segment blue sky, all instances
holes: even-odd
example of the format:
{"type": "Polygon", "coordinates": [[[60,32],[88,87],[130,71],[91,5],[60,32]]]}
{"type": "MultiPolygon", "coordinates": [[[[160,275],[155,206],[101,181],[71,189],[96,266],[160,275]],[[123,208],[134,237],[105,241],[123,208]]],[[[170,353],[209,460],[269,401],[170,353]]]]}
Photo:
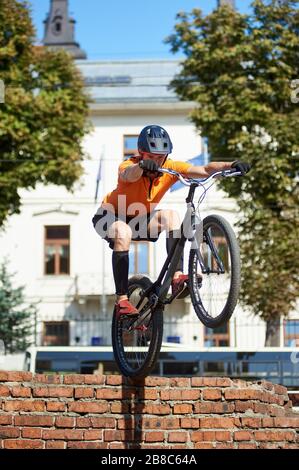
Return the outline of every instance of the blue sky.
{"type": "MultiPolygon", "coordinates": [[[[217,4],[217,0],[69,0],[69,12],[76,20],[76,39],[87,53],[89,59],[119,59],[142,58],[169,58],[174,57],[169,50],[169,45],[163,44],[163,39],[173,32],[176,13],[180,11],[190,12],[194,8],[200,8],[207,15],[217,4]]],[[[37,38],[40,43],[43,37],[44,29],[43,22],[50,7],[50,0],[29,0],[32,6],[32,14],[33,22],[37,31],[37,38]]],[[[236,0],[237,9],[242,13],[248,12],[251,0],[236,0]]]]}

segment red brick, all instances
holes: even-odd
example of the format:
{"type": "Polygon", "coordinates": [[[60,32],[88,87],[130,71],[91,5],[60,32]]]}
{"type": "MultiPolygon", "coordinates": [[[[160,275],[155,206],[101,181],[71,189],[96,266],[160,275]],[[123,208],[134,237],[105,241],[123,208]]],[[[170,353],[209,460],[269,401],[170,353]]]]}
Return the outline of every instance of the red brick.
{"type": "Polygon", "coordinates": [[[31,389],[28,387],[19,386],[15,386],[11,388],[11,395],[14,397],[31,397],[31,389]]]}
{"type": "Polygon", "coordinates": [[[203,400],[220,400],[221,398],[221,390],[219,389],[212,389],[206,388],[208,389],[204,389],[202,393],[203,400]]]}
{"type": "Polygon", "coordinates": [[[75,425],[75,418],[71,417],[58,416],[57,418],[56,416],[55,423],[56,427],[61,428],[73,428],[75,425]]]}
{"type": "Polygon", "coordinates": [[[96,392],[96,398],[99,399],[122,399],[123,397],[123,390],[118,388],[106,388],[108,389],[101,388],[103,389],[98,389],[96,392]]]}
{"type": "Polygon", "coordinates": [[[13,439],[9,439],[4,441],[4,448],[7,449],[43,449],[44,447],[44,442],[40,440],[19,439],[15,440],[13,439]]]}
{"type": "Polygon", "coordinates": [[[180,377],[176,377],[178,378],[171,378],[170,381],[169,386],[172,387],[180,387],[189,388],[190,386],[190,378],[180,377]]]}
{"type": "Polygon", "coordinates": [[[42,433],[42,438],[46,440],[56,440],[54,439],[63,440],[82,440],[83,438],[83,431],[81,430],[59,429],[55,429],[53,430],[43,430],[42,433]]]}
{"type": "Polygon", "coordinates": [[[68,404],[68,407],[70,412],[83,413],[103,413],[107,412],[109,408],[107,402],[99,402],[101,403],[94,402],[90,402],[87,401],[83,402],[72,402],[68,404]]]}
{"type": "Polygon", "coordinates": [[[293,441],[297,438],[296,437],[295,431],[284,431],[277,430],[273,431],[255,431],[255,440],[260,441],[293,441]]]}
{"type": "Polygon", "coordinates": [[[61,397],[72,398],[74,390],[73,387],[69,387],[63,386],[60,387],[56,386],[50,386],[48,387],[37,387],[33,389],[33,396],[36,397],[61,397]]]}
{"type": "Polygon", "coordinates": [[[94,428],[115,428],[116,424],[116,422],[115,418],[103,417],[90,417],[91,425],[94,428]]]}
{"type": "Polygon", "coordinates": [[[188,440],[188,433],[184,431],[178,432],[170,431],[168,434],[168,442],[187,442],[188,440]]]}
{"type": "Polygon", "coordinates": [[[215,433],[215,437],[216,441],[230,441],[231,439],[231,432],[229,431],[216,431],[215,433]]]}
{"type": "Polygon", "coordinates": [[[110,409],[111,413],[119,413],[123,414],[124,413],[128,413],[129,411],[129,407],[128,403],[120,402],[121,401],[117,402],[115,401],[110,404],[110,409]]]}
{"type": "Polygon", "coordinates": [[[165,386],[169,386],[170,380],[169,378],[161,377],[146,377],[144,381],[144,385],[147,386],[161,387],[165,386]]]}
{"type": "Polygon", "coordinates": [[[120,442],[127,441],[135,441],[136,439],[136,434],[135,430],[104,430],[104,441],[112,442],[113,441],[122,441],[120,442]]]}
{"type": "Polygon", "coordinates": [[[0,438],[8,439],[9,438],[15,438],[19,437],[20,433],[20,431],[19,429],[14,427],[10,427],[6,426],[7,427],[1,427],[0,430],[0,438]]]}
{"type": "Polygon", "coordinates": [[[0,381],[5,382],[30,382],[32,379],[32,373],[28,372],[10,371],[1,371],[0,374],[0,381]]]}
{"type": "Polygon", "coordinates": [[[199,419],[197,418],[180,418],[181,428],[198,428],[199,426],[199,419]]]}
{"type": "Polygon", "coordinates": [[[145,435],[145,442],[163,442],[164,440],[164,432],[158,431],[155,431],[151,432],[146,432],[145,435]]]}
{"type": "Polygon", "coordinates": [[[187,414],[192,413],[192,405],[190,404],[175,404],[173,408],[173,413],[176,414],[187,414]]]}
{"type": "Polygon", "coordinates": [[[243,418],[242,416],[241,420],[242,426],[252,428],[260,428],[261,426],[261,419],[259,418],[252,418],[247,417],[243,418]]]}
{"type": "Polygon", "coordinates": [[[35,416],[22,415],[20,416],[15,416],[14,421],[16,426],[21,426],[52,427],[54,424],[54,418],[50,416],[34,415],[35,416]]]}
{"type": "Polygon", "coordinates": [[[234,419],[232,418],[221,417],[221,418],[216,417],[214,418],[200,418],[200,428],[220,428],[218,429],[225,428],[233,428],[234,426],[234,419]]]}
{"type": "Polygon", "coordinates": [[[63,380],[64,384],[84,384],[85,382],[85,377],[87,376],[80,374],[66,374],[68,375],[64,375],[63,380]]]}
{"type": "Polygon", "coordinates": [[[7,425],[12,424],[12,416],[10,415],[0,415],[0,425],[7,425]]]}
{"type": "Polygon", "coordinates": [[[49,440],[47,441],[46,442],[46,449],[65,449],[66,447],[66,443],[63,441],[55,440],[51,441],[49,440]]]}
{"type": "Polygon", "coordinates": [[[226,400],[232,400],[230,399],[236,400],[234,399],[241,400],[261,400],[263,395],[261,391],[259,390],[252,389],[248,388],[249,389],[243,389],[229,388],[224,390],[224,396],[226,400]]]}
{"type": "Polygon", "coordinates": [[[299,416],[297,417],[287,417],[289,418],[283,417],[275,417],[274,420],[274,427],[287,428],[298,428],[299,430],[299,416]]]}
{"type": "Polygon", "coordinates": [[[4,407],[5,411],[33,411],[40,412],[45,410],[45,403],[44,401],[36,400],[8,400],[4,403],[4,407]]]}
{"type": "Polygon", "coordinates": [[[103,440],[103,430],[86,430],[88,431],[84,431],[84,440],[103,440]]]}
{"type": "Polygon", "coordinates": [[[22,431],[22,438],[37,439],[41,439],[42,430],[39,428],[23,428],[22,431]]]}
{"type": "Polygon", "coordinates": [[[65,412],[66,407],[66,403],[62,402],[52,401],[48,401],[47,404],[47,411],[50,412],[65,412]]]}
{"type": "Polygon", "coordinates": [[[212,449],[214,448],[214,444],[213,443],[203,442],[196,442],[194,446],[195,449],[212,449]]]}
{"type": "Polygon", "coordinates": [[[175,390],[161,390],[160,392],[160,396],[161,400],[180,400],[182,396],[182,392],[181,390],[177,390],[173,389],[175,390]]]}
{"type": "Polygon", "coordinates": [[[253,439],[253,433],[248,431],[235,431],[234,434],[234,440],[239,441],[249,441],[253,439]]]}
{"type": "Polygon", "coordinates": [[[240,442],[238,444],[238,448],[241,449],[255,449],[257,448],[257,444],[256,443],[240,442]]]}
{"type": "Polygon", "coordinates": [[[106,385],[122,385],[125,381],[123,376],[119,375],[109,375],[107,376],[106,377],[106,385]]]}
{"type": "Polygon", "coordinates": [[[105,382],[105,376],[97,374],[90,374],[85,376],[85,384],[92,385],[103,385],[105,382]]]}
{"type": "Polygon", "coordinates": [[[4,385],[0,385],[0,396],[2,397],[6,397],[10,395],[10,390],[8,386],[4,385]]]}
{"type": "Polygon", "coordinates": [[[186,390],[182,390],[182,400],[198,400],[200,397],[200,390],[190,389],[186,390]]]}
{"type": "Polygon", "coordinates": [[[94,397],[94,389],[90,387],[78,387],[76,388],[75,389],[75,398],[90,398],[94,397]]]}
{"type": "Polygon", "coordinates": [[[157,404],[146,403],[144,407],[144,411],[142,412],[149,414],[156,414],[161,415],[170,414],[170,407],[167,403],[167,405],[163,405],[157,404]]]}
{"type": "Polygon", "coordinates": [[[56,374],[48,374],[50,375],[44,374],[35,374],[33,377],[32,381],[35,383],[52,384],[60,384],[63,377],[63,376],[56,374]]]}
{"type": "Polygon", "coordinates": [[[67,448],[74,449],[106,449],[108,448],[108,444],[107,443],[99,442],[83,442],[73,441],[69,441],[67,444],[67,448]]]}

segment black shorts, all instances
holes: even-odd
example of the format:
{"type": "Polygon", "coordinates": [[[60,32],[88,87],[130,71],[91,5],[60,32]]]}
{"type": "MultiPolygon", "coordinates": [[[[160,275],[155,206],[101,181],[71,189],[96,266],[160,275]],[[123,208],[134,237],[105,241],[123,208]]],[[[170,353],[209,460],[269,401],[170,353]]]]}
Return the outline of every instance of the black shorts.
{"type": "Polygon", "coordinates": [[[148,226],[149,223],[152,218],[158,211],[153,211],[152,213],[140,216],[120,216],[116,214],[105,209],[100,208],[97,212],[92,219],[93,225],[97,233],[105,240],[109,243],[109,246],[112,250],[114,247],[114,240],[108,236],[109,229],[114,222],[120,220],[124,222],[129,225],[132,231],[132,241],[149,241],[153,242],[157,241],[159,237],[159,233],[149,233],[148,226]]]}

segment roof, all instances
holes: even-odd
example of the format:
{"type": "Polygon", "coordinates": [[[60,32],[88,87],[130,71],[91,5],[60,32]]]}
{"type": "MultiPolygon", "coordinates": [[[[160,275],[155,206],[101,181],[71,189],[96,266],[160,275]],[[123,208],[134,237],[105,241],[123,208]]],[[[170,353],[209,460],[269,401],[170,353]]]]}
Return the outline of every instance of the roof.
{"type": "Polygon", "coordinates": [[[169,89],[169,84],[174,77],[180,70],[180,60],[167,60],[134,60],[112,61],[76,61],[77,66],[83,75],[86,85],[90,91],[91,97],[96,103],[122,103],[155,102],[175,103],[180,101],[175,92],[169,89]]]}

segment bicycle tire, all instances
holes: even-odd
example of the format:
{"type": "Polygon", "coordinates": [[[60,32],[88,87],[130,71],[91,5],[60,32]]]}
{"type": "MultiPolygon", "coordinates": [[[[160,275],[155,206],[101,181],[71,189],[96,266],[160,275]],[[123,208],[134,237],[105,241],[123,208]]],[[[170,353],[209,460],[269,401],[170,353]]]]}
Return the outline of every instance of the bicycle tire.
{"type": "MultiPolygon", "coordinates": [[[[233,230],[228,222],[222,217],[218,215],[209,215],[203,221],[203,239],[200,251],[205,243],[207,231],[212,227],[216,230],[221,231],[226,240],[229,257],[226,259],[230,260],[230,266],[224,274],[227,274],[230,270],[230,284],[226,300],[224,306],[218,307],[218,304],[216,309],[220,308],[219,312],[216,316],[211,314],[212,306],[209,312],[204,305],[202,299],[204,295],[202,288],[203,284],[211,274],[207,274],[201,273],[202,279],[201,286],[199,285],[197,268],[199,264],[197,252],[194,248],[190,250],[189,263],[189,287],[191,299],[194,309],[199,319],[206,327],[215,328],[220,326],[228,321],[233,313],[237,303],[240,287],[240,261],[239,246],[233,230]]],[[[213,291],[209,294],[213,297],[213,291]]],[[[212,252],[210,249],[210,259],[212,252]]],[[[205,303],[211,303],[211,300],[205,303]]],[[[222,274],[217,273],[217,276],[222,274]]]]}
{"type": "MultiPolygon", "coordinates": [[[[149,313],[148,323],[150,326],[148,330],[151,328],[151,332],[147,339],[142,351],[135,353],[133,349],[137,350],[140,345],[130,346],[133,350],[125,350],[125,335],[129,335],[130,331],[126,328],[126,324],[129,326],[133,319],[119,318],[114,309],[112,324],[112,344],[115,360],[120,371],[125,377],[145,377],[150,374],[156,363],[160,352],[163,335],[163,308],[157,308],[149,313]],[[137,353],[139,354],[137,358],[137,353]]],[[[137,275],[130,278],[128,285],[129,289],[128,296],[130,301],[133,294],[138,289],[143,292],[153,284],[147,277],[141,275],[137,275]]],[[[138,331],[131,334],[137,336],[138,331]]]]}

